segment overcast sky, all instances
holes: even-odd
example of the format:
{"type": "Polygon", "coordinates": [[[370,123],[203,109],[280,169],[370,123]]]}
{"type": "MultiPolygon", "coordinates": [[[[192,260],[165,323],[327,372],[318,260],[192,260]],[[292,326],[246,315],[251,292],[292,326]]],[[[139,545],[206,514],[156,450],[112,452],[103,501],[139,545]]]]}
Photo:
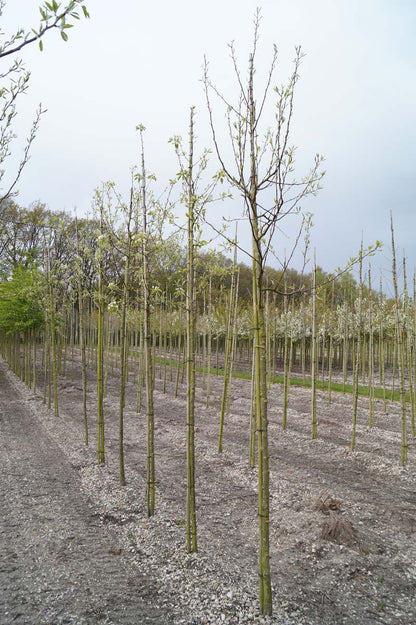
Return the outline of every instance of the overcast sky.
{"type": "MultiPolygon", "coordinates": [[[[390,268],[389,210],[393,210],[398,251],[405,249],[410,272],[416,264],[416,180],[416,3],[412,0],[263,0],[213,0],[205,2],[187,0],[119,3],[108,0],[85,0],[92,19],[82,20],[69,32],[69,42],[63,43],[58,32],[47,35],[42,54],[37,47],[27,48],[21,56],[32,73],[30,91],[21,101],[15,127],[19,137],[15,144],[17,155],[39,101],[47,108],[29,164],[20,183],[18,201],[23,207],[38,199],[54,210],[89,212],[94,188],[105,180],[114,180],[127,194],[131,167],[138,162],[137,124],[144,123],[148,167],[156,174],[161,184],[173,177],[178,167],[167,139],[176,133],[186,137],[190,105],[197,107],[197,131],[199,146],[212,147],[201,79],[204,54],[209,59],[211,76],[220,88],[232,94],[233,74],[227,44],[234,40],[244,74],[252,36],[252,21],[256,5],[262,8],[261,36],[256,79],[262,82],[276,42],[279,51],[278,84],[286,81],[297,44],[307,53],[302,63],[295,101],[293,141],[298,147],[299,176],[304,174],[317,152],[325,156],[324,188],[317,197],[306,201],[302,207],[314,213],[313,243],[317,249],[317,262],[328,271],[342,265],[359,248],[362,231],[366,246],[380,238],[385,248],[372,262],[388,275],[390,268]]],[[[19,26],[37,26],[39,0],[8,0],[2,18],[2,32],[11,33],[19,26]]],[[[221,204],[210,207],[212,219],[227,212],[221,204]]],[[[277,243],[281,248],[290,245],[283,239],[277,243]]],[[[232,210],[239,212],[239,202],[233,202],[232,210]]]]}

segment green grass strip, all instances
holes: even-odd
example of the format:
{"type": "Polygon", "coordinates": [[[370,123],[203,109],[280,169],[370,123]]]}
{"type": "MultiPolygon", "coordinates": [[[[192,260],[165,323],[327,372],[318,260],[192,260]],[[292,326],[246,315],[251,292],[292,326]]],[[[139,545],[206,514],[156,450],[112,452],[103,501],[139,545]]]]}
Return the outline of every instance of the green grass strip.
{"type": "MultiPolygon", "coordinates": [[[[400,392],[396,389],[393,393],[390,388],[384,390],[378,387],[374,387],[374,397],[378,399],[385,399],[389,401],[400,401],[400,392]]],[[[353,394],[353,386],[349,384],[331,382],[331,391],[346,394],[353,394]]],[[[296,387],[311,388],[311,379],[295,378],[290,379],[290,386],[296,387]]],[[[161,357],[156,356],[156,363],[177,367],[178,364],[176,360],[165,359],[161,357]]],[[[232,377],[236,379],[242,379],[251,380],[251,374],[247,372],[233,371],[232,377]]],[[[322,382],[322,380],[316,380],[316,388],[325,391],[329,391],[329,386],[328,382],[322,382]]],[[[358,396],[369,397],[369,390],[368,386],[358,386],[358,396]]],[[[284,384],[284,376],[275,376],[270,379],[273,384],[284,384]]],[[[224,369],[211,368],[211,374],[220,376],[224,376],[224,369]]],[[[200,366],[196,366],[196,371],[202,373],[207,373],[207,368],[200,366]]],[[[410,395],[406,392],[406,402],[410,402],[410,395]]],[[[179,363],[179,367],[184,367],[186,363],[179,363]]],[[[137,354],[133,352],[134,355],[139,355],[137,354]]]]}

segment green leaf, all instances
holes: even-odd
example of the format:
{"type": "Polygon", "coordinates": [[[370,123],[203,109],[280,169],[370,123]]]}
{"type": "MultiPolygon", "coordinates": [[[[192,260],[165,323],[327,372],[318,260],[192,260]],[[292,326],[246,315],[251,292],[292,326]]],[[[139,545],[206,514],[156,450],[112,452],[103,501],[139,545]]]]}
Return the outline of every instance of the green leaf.
{"type": "Polygon", "coordinates": [[[90,18],[90,15],[87,9],[83,4],[82,7],[82,8],[85,18],[90,18]]]}
{"type": "Polygon", "coordinates": [[[42,53],[43,50],[43,43],[41,39],[39,41],[39,48],[42,53]]]}
{"type": "Polygon", "coordinates": [[[62,29],[61,34],[61,36],[64,41],[68,41],[68,36],[62,29]]]}

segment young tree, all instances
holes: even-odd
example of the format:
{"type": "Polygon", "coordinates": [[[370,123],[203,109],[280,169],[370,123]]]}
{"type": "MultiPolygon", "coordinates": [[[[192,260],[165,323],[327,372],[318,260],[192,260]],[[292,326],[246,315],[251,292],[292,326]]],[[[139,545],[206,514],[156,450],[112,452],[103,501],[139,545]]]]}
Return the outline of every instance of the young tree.
{"type": "Polygon", "coordinates": [[[104,285],[104,259],[105,249],[108,243],[106,235],[104,231],[105,207],[105,197],[108,197],[109,188],[107,184],[102,191],[96,189],[94,197],[94,205],[96,212],[99,217],[99,228],[96,233],[97,237],[96,263],[97,279],[96,306],[97,304],[97,461],[99,465],[105,465],[105,446],[104,411],[104,320],[105,308],[104,285]]]}
{"type": "Polygon", "coordinates": [[[61,325],[63,310],[70,294],[73,290],[73,283],[69,289],[72,278],[67,261],[70,257],[68,242],[68,234],[69,220],[67,216],[59,213],[55,215],[51,214],[49,220],[44,224],[43,233],[43,250],[44,256],[45,294],[48,342],[50,347],[54,406],[55,415],[59,416],[58,395],[58,376],[60,372],[60,357],[59,343],[62,344],[61,325]]]}
{"type": "Polygon", "coordinates": [[[312,428],[312,439],[317,439],[317,424],[316,401],[316,381],[317,359],[317,348],[316,325],[317,320],[316,309],[316,275],[317,271],[315,249],[314,252],[314,264],[313,271],[312,294],[312,315],[311,349],[311,406],[312,428]]]}
{"type": "Polygon", "coordinates": [[[198,222],[197,200],[195,187],[194,156],[194,109],[190,108],[189,147],[187,167],[182,169],[185,195],[184,199],[187,211],[187,275],[186,298],[186,356],[187,378],[187,552],[197,552],[196,497],[195,490],[195,385],[196,327],[197,314],[196,301],[195,264],[195,232],[198,222]]]}
{"type": "Polygon", "coordinates": [[[41,329],[44,325],[44,314],[43,310],[44,302],[44,280],[41,272],[36,268],[25,268],[21,266],[16,266],[13,271],[11,278],[0,283],[0,330],[10,334],[25,332],[32,329],[41,329]]]}
{"type": "Polygon", "coordinates": [[[181,138],[176,136],[169,140],[174,147],[180,168],[176,178],[182,182],[181,202],[186,207],[187,215],[187,224],[186,228],[187,236],[186,297],[186,363],[187,385],[187,548],[188,552],[197,552],[196,498],[195,489],[195,413],[196,331],[197,309],[197,291],[195,263],[197,250],[201,247],[201,223],[208,203],[213,201],[212,193],[216,184],[215,179],[201,190],[198,189],[201,178],[207,167],[208,151],[204,150],[201,156],[196,158],[194,152],[195,145],[194,122],[195,110],[192,106],[190,110],[189,135],[189,144],[188,153],[183,146],[181,138]]]}
{"type": "Polygon", "coordinates": [[[83,407],[84,429],[84,437],[85,445],[88,446],[89,442],[88,417],[87,410],[87,371],[86,348],[85,306],[85,278],[82,269],[82,258],[81,253],[86,252],[85,248],[81,251],[81,246],[78,223],[78,219],[75,219],[76,243],[76,251],[75,268],[77,281],[78,301],[79,323],[79,342],[81,354],[81,369],[83,393],[83,407]]]}
{"type": "Polygon", "coordinates": [[[397,343],[398,357],[397,357],[399,373],[399,386],[401,409],[401,431],[402,435],[401,442],[401,451],[400,462],[401,466],[406,466],[408,458],[406,399],[405,374],[405,346],[404,342],[405,326],[405,321],[403,312],[401,309],[401,305],[398,287],[394,232],[392,212],[390,214],[391,241],[392,247],[392,266],[393,282],[395,298],[395,313],[396,321],[397,343]]]}
{"type": "Polygon", "coordinates": [[[143,135],[145,127],[141,125],[136,128],[140,134],[141,156],[141,172],[138,178],[141,186],[142,234],[142,262],[143,322],[145,357],[147,417],[148,422],[147,427],[147,485],[146,492],[148,517],[153,516],[155,504],[155,461],[154,438],[154,359],[152,353],[151,318],[151,287],[149,273],[149,216],[148,196],[146,184],[148,177],[145,162],[144,144],[143,135]]]}
{"type": "Polygon", "coordinates": [[[298,71],[302,56],[300,48],[296,48],[293,73],[284,87],[275,87],[276,103],[273,127],[266,127],[262,138],[260,128],[277,61],[277,49],[274,50],[265,88],[258,99],[255,93],[255,61],[259,34],[260,12],[256,11],[254,22],[254,41],[248,64],[248,76],[245,85],[241,76],[234,45],[230,45],[231,57],[237,82],[238,97],[236,103],[230,102],[210,80],[206,61],[203,77],[214,145],[224,176],[241,194],[251,231],[252,247],[254,346],[255,408],[258,440],[260,552],[259,558],[260,604],[262,614],[272,614],[269,535],[269,462],[268,439],[265,300],[265,268],[279,221],[298,210],[300,201],[308,195],[317,193],[323,174],[319,172],[322,159],[318,154],[309,173],[299,182],[294,175],[294,163],[295,149],[289,142],[293,111],[294,90],[298,79],[298,71]],[[212,106],[212,93],[218,96],[226,108],[227,122],[234,163],[226,163],[224,149],[220,144],[212,106]]]}
{"type": "Polygon", "coordinates": [[[223,389],[222,393],[220,415],[220,422],[218,440],[218,452],[222,454],[223,440],[223,434],[225,414],[228,413],[229,403],[229,398],[231,390],[232,374],[232,362],[233,346],[235,341],[236,327],[236,320],[238,300],[238,293],[237,246],[235,246],[233,264],[231,275],[231,283],[228,298],[228,303],[226,319],[225,338],[224,371],[223,389]]]}
{"type": "Polygon", "coordinates": [[[121,484],[125,485],[124,452],[124,448],[123,444],[124,438],[124,414],[127,371],[128,348],[127,341],[127,316],[129,301],[129,291],[131,279],[132,243],[133,231],[132,233],[133,210],[134,206],[133,201],[133,187],[131,187],[130,200],[128,207],[124,206],[126,213],[125,217],[126,237],[124,255],[124,270],[121,312],[120,345],[120,387],[119,410],[119,475],[121,484]]]}

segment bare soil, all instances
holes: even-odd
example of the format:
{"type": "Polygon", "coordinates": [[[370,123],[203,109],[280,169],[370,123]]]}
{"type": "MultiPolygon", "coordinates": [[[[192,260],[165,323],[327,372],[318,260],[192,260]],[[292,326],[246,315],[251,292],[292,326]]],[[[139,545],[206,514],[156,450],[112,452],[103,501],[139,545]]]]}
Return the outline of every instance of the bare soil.
{"type": "MultiPolygon", "coordinates": [[[[101,532],[110,532],[122,561],[146,574],[156,589],[148,602],[169,604],[174,623],[264,623],[325,625],[416,624],[416,445],[409,432],[409,460],[406,469],[399,466],[401,438],[399,404],[389,403],[384,414],[382,401],[376,401],[375,427],[368,428],[368,400],[360,399],[355,452],[350,453],[352,397],[335,393],[330,404],[326,393],[318,393],[318,440],[311,440],[309,389],[291,388],[287,430],[281,430],[282,387],[272,386],[269,399],[271,488],[271,560],[274,591],[274,617],[261,618],[257,600],[258,575],[257,570],[258,521],[257,516],[257,470],[248,468],[250,381],[234,379],[232,383],[230,410],[225,423],[223,454],[217,454],[217,444],[222,378],[211,377],[211,401],[208,409],[202,380],[198,379],[196,440],[197,458],[198,554],[186,554],[185,536],[186,476],[186,388],[180,385],[178,398],[174,398],[175,369],[167,372],[166,393],[157,366],[155,398],[156,491],[156,515],[148,519],[146,513],[146,416],[135,411],[137,386],[132,372],[128,383],[125,416],[125,457],[127,486],[118,485],[118,378],[109,376],[105,410],[106,464],[99,468],[96,463],[96,396],[94,375],[90,373],[88,394],[90,438],[89,448],[83,445],[82,392],[78,359],[59,380],[59,419],[43,405],[41,374],[36,399],[21,383],[13,382],[31,407],[32,416],[59,448],[76,473],[81,496],[86,496],[101,532]]],[[[127,586],[124,591],[126,598],[131,591],[127,586]]]]}

